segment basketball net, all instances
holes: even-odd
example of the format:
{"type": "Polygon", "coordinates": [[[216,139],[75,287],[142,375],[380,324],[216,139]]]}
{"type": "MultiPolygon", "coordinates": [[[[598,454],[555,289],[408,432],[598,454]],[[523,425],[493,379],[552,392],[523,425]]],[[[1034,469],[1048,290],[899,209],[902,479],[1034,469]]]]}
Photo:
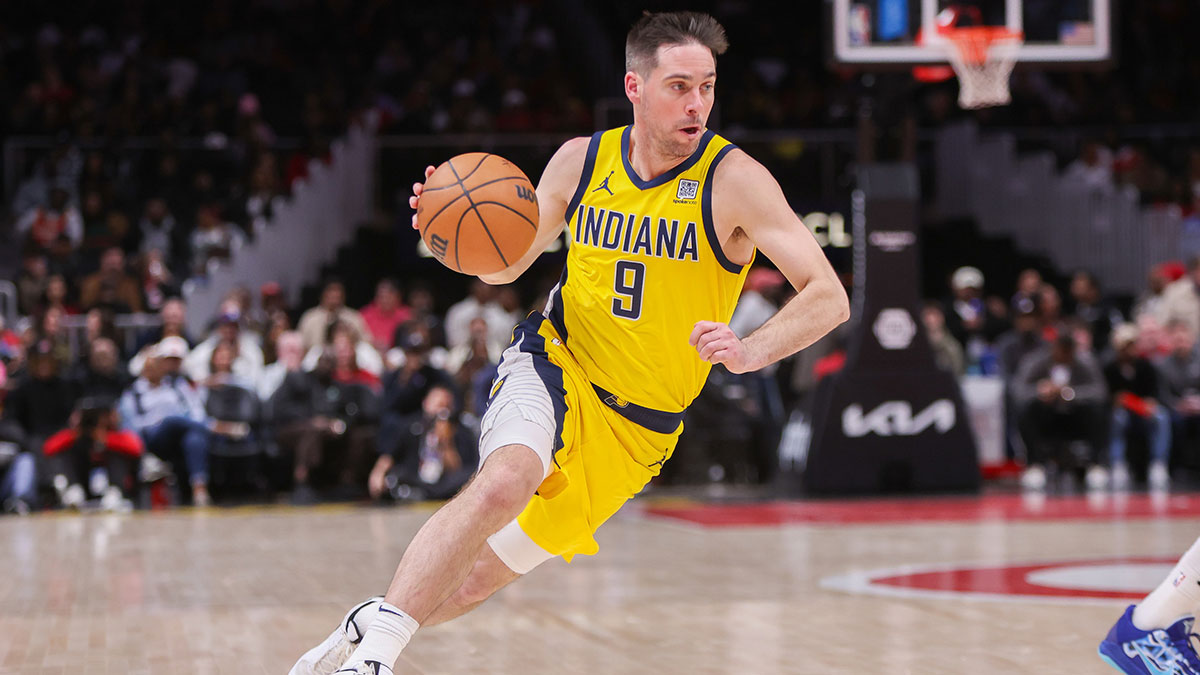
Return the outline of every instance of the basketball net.
{"type": "Polygon", "coordinates": [[[969,26],[950,28],[943,32],[949,60],[960,82],[959,105],[966,110],[1005,105],[1011,102],[1009,82],[1023,39],[1022,33],[995,26],[969,26]]]}

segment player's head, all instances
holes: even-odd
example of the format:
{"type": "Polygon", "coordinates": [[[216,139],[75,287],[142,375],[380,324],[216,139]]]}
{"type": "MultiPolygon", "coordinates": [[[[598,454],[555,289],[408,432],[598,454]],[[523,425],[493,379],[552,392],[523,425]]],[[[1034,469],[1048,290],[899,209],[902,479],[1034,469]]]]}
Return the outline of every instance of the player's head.
{"type": "Polygon", "coordinates": [[[725,52],[728,44],[724,29],[714,18],[706,14],[691,12],[644,13],[627,35],[625,91],[634,108],[635,125],[643,130],[656,152],[668,157],[686,157],[695,151],[703,134],[714,101],[716,72],[716,56],[725,52]]]}

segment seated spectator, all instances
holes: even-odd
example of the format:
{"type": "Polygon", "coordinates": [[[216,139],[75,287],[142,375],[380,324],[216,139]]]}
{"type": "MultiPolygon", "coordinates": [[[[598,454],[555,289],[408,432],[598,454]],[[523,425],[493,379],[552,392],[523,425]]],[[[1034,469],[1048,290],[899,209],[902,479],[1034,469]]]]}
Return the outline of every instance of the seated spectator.
{"type": "Polygon", "coordinates": [[[355,365],[377,379],[384,373],[384,363],[382,355],[356,330],[349,324],[336,322],[329,327],[328,336],[325,341],[325,345],[317,345],[309,349],[305,356],[302,367],[306,370],[314,369],[319,358],[328,351],[327,347],[340,335],[344,335],[353,347],[355,365]]]}
{"type": "Polygon", "coordinates": [[[1110,342],[1109,337],[1114,326],[1124,322],[1123,316],[1112,304],[1103,299],[1097,280],[1090,272],[1079,270],[1073,275],[1070,286],[1070,292],[1074,307],[1073,315],[1087,324],[1092,334],[1092,345],[1106,345],[1110,342]]]}
{"type": "Polygon", "coordinates": [[[1041,318],[1041,327],[1043,338],[1047,343],[1053,342],[1063,330],[1062,300],[1057,288],[1048,283],[1042,285],[1038,295],[1039,299],[1038,305],[1041,318]]]}
{"type": "Polygon", "coordinates": [[[85,323],[84,342],[90,344],[97,340],[104,339],[110,340],[115,346],[119,343],[120,335],[115,323],[115,318],[110,310],[98,308],[92,308],[85,316],[85,323]]]}
{"type": "Polygon", "coordinates": [[[312,488],[314,474],[320,474],[345,488],[361,485],[359,477],[365,470],[378,428],[378,399],[371,390],[360,384],[339,384],[334,379],[334,357],[329,354],[322,356],[313,372],[292,371],[288,373],[269,401],[280,449],[294,457],[293,477],[295,481],[294,503],[312,503],[316,496],[312,488]]]}
{"type": "Polygon", "coordinates": [[[928,303],[923,307],[921,316],[925,331],[933,351],[935,362],[939,368],[960,377],[966,373],[965,358],[962,347],[946,329],[945,317],[938,303],[928,303]]]}
{"type": "Polygon", "coordinates": [[[166,262],[172,262],[176,260],[176,219],[170,211],[166,201],[160,197],[155,197],[148,200],[138,226],[141,239],[139,250],[143,255],[153,250],[159,251],[166,262]]]}
{"type": "Polygon", "coordinates": [[[383,279],[377,285],[374,300],[361,310],[361,316],[370,334],[373,345],[380,353],[384,353],[394,346],[395,333],[398,326],[410,318],[411,310],[402,303],[399,288],[393,280],[383,279]]]}
{"type": "Polygon", "coordinates": [[[5,400],[4,417],[11,422],[19,433],[25,447],[34,452],[41,452],[47,439],[67,426],[77,399],[77,390],[60,372],[59,364],[50,345],[45,342],[37,342],[30,349],[28,357],[28,372],[16,384],[5,400]]]}
{"type": "Polygon", "coordinates": [[[304,355],[302,337],[296,331],[285,331],[278,336],[275,349],[278,357],[274,362],[264,367],[263,373],[259,380],[257,392],[262,401],[269,401],[289,373],[302,372],[302,363],[304,355]]]}
{"type": "Polygon", "coordinates": [[[507,328],[491,329],[494,335],[498,329],[503,331],[507,334],[500,342],[506,345],[515,323],[510,323],[510,316],[497,301],[498,289],[476,278],[471,283],[469,296],[451,307],[447,312],[445,321],[446,347],[452,349],[467,342],[470,337],[469,327],[471,320],[477,317],[485,319],[490,327],[503,326],[507,324],[507,328]]]}
{"type": "Polygon", "coordinates": [[[984,279],[982,272],[975,267],[960,267],[952,274],[951,287],[953,296],[944,313],[947,330],[964,348],[968,370],[974,371],[982,370],[986,372],[989,368],[985,362],[988,358],[989,343],[1006,329],[1005,321],[990,310],[983,297],[984,279]]]}
{"type": "Polygon", "coordinates": [[[399,346],[404,344],[409,333],[419,328],[425,331],[432,345],[442,347],[446,345],[443,320],[435,311],[435,305],[433,295],[429,287],[424,282],[416,282],[409,287],[409,305],[411,312],[411,316],[409,320],[399,325],[393,337],[393,346],[399,346]]]}
{"type": "Polygon", "coordinates": [[[270,363],[274,361],[273,346],[279,334],[270,335],[273,329],[279,324],[281,317],[286,324],[279,332],[291,329],[291,325],[286,302],[281,286],[275,282],[266,282],[260,288],[260,306],[244,312],[245,320],[245,326],[259,336],[263,349],[265,363],[270,363]]]}
{"type": "Polygon", "coordinates": [[[5,420],[0,420],[0,512],[25,515],[30,512],[36,503],[36,462],[32,453],[22,446],[23,435],[15,425],[7,424],[5,420]]]}
{"type": "Polygon", "coordinates": [[[434,386],[424,397],[421,414],[410,416],[400,425],[395,436],[381,438],[380,453],[368,479],[368,492],[375,500],[387,495],[399,501],[438,500],[448,499],[458,492],[472,476],[478,465],[478,451],[475,437],[457,418],[454,409],[454,393],[446,387],[434,386]]]}
{"type": "Polygon", "coordinates": [[[181,290],[173,275],[168,267],[162,251],[155,249],[151,249],[142,254],[139,266],[139,281],[145,302],[145,310],[153,312],[159,311],[169,299],[179,295],[181,290]]]}
{"type": "Polygon", "coordinates": [[[77,250],[83,239],[83,224],[79,211],[69,204],[69,193],[61,187],[53,187],[50,192],[48,206],[37,206],[26,211],[16,222],[16,230],[21,236],[23,240],[28,242],[38,249],[45,250],[49,249],[59,237],[64,235],[69,239],[71,251],[77,250]]]}
{"type": "Polygon", "coordinates": [[[241,329],[240,316],[237,312],[225,311],[218,317],[217,325],[212,334],[192,350],[183,362],[183,372],[194,382],[202,382],[208,379],[213,352],[218,344],[225,342],[231,343],[236,346],[236,354],[232,369],[243,382],[251,383],[251,390],[255,387],[263,368],[262,351],[253,335],[241,329]]]}
{"type": "Polygon", "coordinates": [[[1200,334],[1200,255],[1189,261],[1186,275],[1176,281],[1169,284],[1163,292],[1157,318],[1160,325],[1167,325],[1174,322],[1183,322],[1193,335],[1200,334]]]}
{"type": "Polygon", "coordinates": [[[143,442],[135,432],[122,430],[111,399],[81,398],[71,416],[67,428],[51,436],[44,445],[44,451],[55,488],[63,505],[72,508],[79,508],[88,496],[99,498],[103,510],[123,511],[133,507],[127,497],[135,487],[137,464],[143,452],[143,442]]]}
{"type": "Polygon", "coordinates": [[[25,337],[25,341],[31,352],[36,349],[44,349],[49,351],[57,362],[57,372],[65,373],[70,367],[72,361],[70,344],[66,328],[63,326],[64,314],[60,308],[49,308],[41,314],[25,337]]]}
{"type": "Polygon", "coordinates": [[[1040,330],[1040,317],[1033,301],[1022,305],[1025,309],[1016,311],[1013,328],[997,338],[994,348],[998,359],[999,372],[1007,384],[1015,376],[1019,365],[1028,355],[1045,348],[1047,344],[1040,330]]]}
{"type": "MultiPolygon", "coordinates": [[[[530,310],[523,306],[515,285],[511,284],[498,287],[496,301],[502,313],[495,316],[496,321],[489,321],[489,340],[501,349],[510,343],[514,327],[528,316],[530,310]]],[[[536,308],[540,311],[545,303],[543,302],[536,308]]]]}
{"type": "Polygon", "coordinates": [[[333,379],[340,384],[360,384],[379,394],[381,387],[381,382],[379,378],[367,370],[359,366],[356,355],[355,338],[351,329],[346,329],[335,331],[329,349],[334,361],[333,379]]]}
{"type": "Polygon", "coordinates": [[[41,305],[43,310],[53,307],[60,309],[65,316],[79,314],[79,308],[69,302],[70,291],[67,280],[61,274],[53,274],[48,277],[44,294],[41,305]]]}
{"type": "Polygon", "coordinates": [[[16,281],[18,297],[18,310],[23,315],[32,315],[38,312],[44,303],[50,274],[46,256],[40,251],[30,248],[25,251],[22,257],[21,268],[17,275],[16,281]]]}
{"type": "Polygon", "coordinates": [[[207,391],[214,388],[224,386],[235,386],[254,392],[256,383],[235,372],[234,365],[238,356],[239,347],[237,342],[224,340],[217,343],[211,351],[207,377],[199,381],[201,401],[207,401],[207,391]]]}
{"type": "Polygon", "coordinates": [[[120,418],[125,427],[139,434],[147,451],[172,464],[177,472],[184,471],[191,489],[192,503],[198,507],[212,504],[208,489],[208,454],[212,441],[208,420],[202,402],[193,387],[182,377],[170,374],[172,370],[177,370],[186,352],[186,345],[181,338],[168,337],[163,340],[146,361],[139,378],[125,391],[119,404],[120,418]]]}
{"type": "Polygon", "coordinates": [[[1100,449],[1105,441],[1104,404],[1107,398],[1103,375],[1092,359],[1082,357],[1078,354],[1076,340],[1070,335],[1058,336],[1048,352],[1034,352],[1022,363],[1014,380],[1014,397],[1019,411],[1018,424],[1027,452],[1027,466],[1021,482],[1026,489],[1042,490],[1046,483],[1045,464],[1055,459],[1055,444],[1075,441],[1085,443],[1088,450],[1082,460],[1088,467],[1087,481],[1089,488],[1098,489],[1107,485],[1107,472],[1099,465],[1100,449]]]}
{"type": "Polygon", "coordinates": [[[116,246],[105,250],[101,258],[100,269],[95,273],[85,278],[81,285],[80,294],[80,303],[83,309],[91,309],[106,301],[104,290],[107,290],[114,295],[119,306],[114,308],[119,313],[142,311],[142,302],[140,286],[137,280],[126,272],[124,251],[116,246]]]}
{"type": "Polygon", "coordinates": [[[1019,274],[1017,282],[1017,289],[1010,301],[1010,306],[1013,314],[1029,313],[1038,309],[1039,297],[1039,291],[1043,283],[1043,279],[1040,273],[1035,269],[1029,268],[1024,270],[1019,274]]]}
{"type": "Polygon", "coordinates": [[[1158,401],[1161,389],[1158,372],[1151,362],[1139,353],[1137,347],[1138,328],[1131,324],[1120,324],[1111,336],[1115,356],[1104,366],[1104,374],[1112,402],[1112,423],[1110,443],[1110,457],[1113,487],[1121,490],[1128,487],[1130,479],[1126,457],[1126,436],[1132,426],[1147,437],[1150,453],[1150,463],[1147,473],[1148,484],[1155,489],[1167,488],[1169,480],[1168,466],[1171,438],[1171,425],[1169,413],[1158,401]]]}
{"type": "Polygon", "coordinates": [[[449,374],[429,363],[428,358],[432,349],[428,335],[422,331],[414,331],[408,335],[407,342],[402,345],[404,358],[401,366],[396,370],[387,373],[383,380],[383,407],[386,427],[388,416],[406,416],[419,412],[425,396],[433,386],[443,385],[453,389],[453,380],[449,374]]]}
{"type": "Polygon", "coordinates": [[[140,374],[142,366],[149,352],[166,337],[178,337],[183,340],[189,351],[195,343],[187,334],[186,321],[186,305],[182,299],[176,297],[168,299],[159,311],[160,327],[146,331],[139,336],[135,356],[130,360],[129,367],[130,374],[136,377],[140,374]]]}
{"type": "Polygon", "coordinates": [[[304,313],[299,321],[298,330],[303,338],[306,351],[315,347],[324,347],[328,342],[330,329],[333,324],[338,322],[347,324],[354,329],[360,338],[370,335],[361,315],[356,311],[345,306],[345,290],[341,280],[331,279],[326,281],[322,292],[320,304],[304,313]]]}
{"type": "Polygon", "coordinates": [[[120,367],[118,350],[114,341],[106,336],[89,341],[89,352],[87,360],[76,367],[71,378],[80,396],[86,398],[108,402],[113,409],[127,387],[129,379],[120,367]]]}
{"type": "Polygon", "coordinates": [[[242,247],[245,242],[244,234],[234,225],[222,219],[217,206],[204,206],[196,210],[196,225],[190,237],[190,247],[192,254],[191,270],[194,276],[203,276],[207,271],[210,260],[227,260],[232,252],[242,247]]]}
{"type": "Polygon", "coordinates": [[[1147,276],[1147,289],[1135,300],[1131,314],[1132,320],[1136,323],[1142,315],[1146,314],[1154,316],[1162,316],[1161,304],[1164,292],[1169,282],[1167,274],[1167,262],[1152,266],[1147,276]]]}
{"type": "Polygon", "coordinates": [[[1196,338],[1183,322],[1176,322],[1167,327],[1172,351],[1157,363],[1159,375],[1163,382],[1162,403],[1169,411],[1172,421],[1172,435],[1177,449],[1184,439],[1194,440],[1200,432],[1200,352],[1196,347],[1196,338]]]}

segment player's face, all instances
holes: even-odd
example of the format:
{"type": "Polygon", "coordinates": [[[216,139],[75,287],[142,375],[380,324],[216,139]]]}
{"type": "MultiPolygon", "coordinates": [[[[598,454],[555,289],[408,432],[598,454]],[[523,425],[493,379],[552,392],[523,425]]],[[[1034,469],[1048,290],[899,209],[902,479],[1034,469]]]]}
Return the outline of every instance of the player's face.
{"type": "Polygon", "coordinates": [[[713,53],[704,45],[694,44],[665,45],[658,48],[658,65],[640,82],[639,97],[634,101],[636,111],[640,113],[637,124],[644,125],[657,152],[668,157],[687,157],[695,151],[704,132],[714,102],[716,74],[713,53]]]}

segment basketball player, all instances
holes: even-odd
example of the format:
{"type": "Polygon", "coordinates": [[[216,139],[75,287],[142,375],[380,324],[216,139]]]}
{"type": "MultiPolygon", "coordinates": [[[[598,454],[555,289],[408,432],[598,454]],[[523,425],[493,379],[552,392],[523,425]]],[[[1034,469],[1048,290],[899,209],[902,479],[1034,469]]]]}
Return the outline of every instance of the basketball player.
{"type": "MultiPolygon", "coordinates": [[[[713,363],[739,374],[761,368],[813,343],[849,316],[846,293],[813,237],[796,216],[774,178],[760,163],[705,127],[715,98],[716,57],[728,47],[723,27],[709,15],[681,12],[644,15],[627,34],[625,92],[634,107],[634,125],[568,141],[550,159],[537,188],[541,224],[532,249],[508,270],[481,278],[496,285],[514,281],[566,227],[572,241],[565,270],[546,308],[518,325],[501,361],[481,429],[479,472],[461,493],[431,517],[410,543],[367,633],[337,673],[388,673],[417,628],[447,621],[473,609],[498,590],[552,558],[597,553],[594,531],[657,475],[675,447],[685,410],[701,389],[713,363]],[[756,250],[761,250],[796,288],[797,296],[757,330],[741,340],[727,326],[756,250]]],[[[330,672],[347,653],[365,614],[345,622],[325,642],[305,655],[292,673],[330,672]]],[[[423,186],[417,183],[410,204],[416,207],[423,186]]]]}
{"type": "Polygon", "coordinates": [[[1196,651],[1192,639],[1198,637],[1192,633],[1195,612],[1200,606],[1200,540],[1197,540],[1179,561],[1167,578],[1139,604],[1128,607],[1098,647],[1102,659],[1120,671],[1132,675],[1200,675],[1200,655],[1196,651]]]}

